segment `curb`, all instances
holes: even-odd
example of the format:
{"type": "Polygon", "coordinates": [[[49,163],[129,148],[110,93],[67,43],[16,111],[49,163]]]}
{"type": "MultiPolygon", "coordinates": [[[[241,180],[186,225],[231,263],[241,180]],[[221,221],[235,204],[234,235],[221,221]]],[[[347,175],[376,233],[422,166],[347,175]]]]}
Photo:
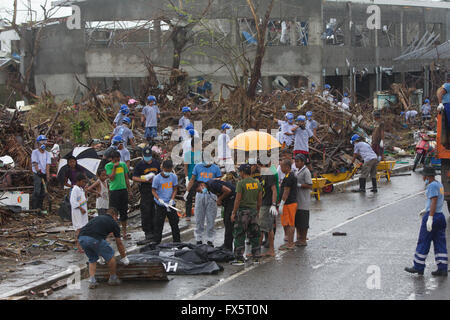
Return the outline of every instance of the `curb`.
{"type": "MultiPolygon", "coordinates": [[[[79,271],[82,279],[87,278],[88,264],[78,265],[79,270],[73,270],[69,267],[65,270],[54,275],[49,276],[47,279],[34,282],[28,285],[22,287],[18,289],[12,290],[0,295],[0,299],[4,299],[15,296],[22,296],[29,295],[31,290],[37,292],[37,291],[48,288],[55,283],[61,280],[68,278],[74,274],[79,271]]],[[[194,235],[195,225],[193,224],[190,226],[184,226],[180,228],[180,236],[191,237],[194,235]]],[[[142,246],[134,245],[126,249],[127,255],[137,253],[142,246]]],[[[163,234],[162,243],[170,242],[171,238],[171,233],[170,231],[163,234]]],[[[219,218],[215,220],[215,227],[223,224],[223,218],[219,218]]],[[[119,256],[119,252],[116,252],[115,256],[119,256]]]]}
{"type": "MultiPolygon", "coordinates": [[[[346,181],[337,183],[333,185],[334,187],[334,191],[341,192],[345,192],[347,187],[359,185],[359,178],[353,178],[353,179],[346,181]]],[[[405,164],[393,169],[392,172],[394,174],[412,170],[412,164],[405,164]]]]}

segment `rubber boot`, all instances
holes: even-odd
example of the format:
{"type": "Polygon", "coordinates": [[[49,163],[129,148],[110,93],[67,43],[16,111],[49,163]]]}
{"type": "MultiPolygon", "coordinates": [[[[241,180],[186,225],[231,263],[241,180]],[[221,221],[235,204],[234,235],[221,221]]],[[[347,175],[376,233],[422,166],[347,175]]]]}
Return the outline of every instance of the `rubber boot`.
{"type": "Polygon", "coordinates": [[[372,188],[371,192],[377,193],[375,192],[379,191],[377,189],[377,180],[376,178],[372,178],[372,188]]]}
{"type": "Polygon", "coordinates": [[[359,178],[359,183],[360,185],[359,189],[353,190],[353,192],[358,192],[365,193],[366,191],[366,179],[364,178],[359,178]]]}

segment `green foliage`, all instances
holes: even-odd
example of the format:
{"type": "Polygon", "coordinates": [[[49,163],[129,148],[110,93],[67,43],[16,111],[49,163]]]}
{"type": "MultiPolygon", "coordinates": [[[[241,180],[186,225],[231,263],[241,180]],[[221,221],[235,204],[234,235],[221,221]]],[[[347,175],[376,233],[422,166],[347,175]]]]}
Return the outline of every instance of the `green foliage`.
{"type": "Polygon", "coordinates": [[[89,130],[89,122],[87,121],[81,120],[81,121],[73,123],[72,126],[73,135],[75,139],[76,143],[80,144],[83,143],[83,134],[89,130]]]}

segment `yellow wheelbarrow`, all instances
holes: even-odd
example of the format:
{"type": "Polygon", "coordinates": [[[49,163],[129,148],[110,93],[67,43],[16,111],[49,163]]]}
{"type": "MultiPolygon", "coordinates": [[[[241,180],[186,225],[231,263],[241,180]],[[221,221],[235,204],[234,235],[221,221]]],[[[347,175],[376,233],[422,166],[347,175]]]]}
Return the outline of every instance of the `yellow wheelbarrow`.
{"type": "Polygon", "coordinates": [[[357,166],[354,166],[352,170],[349,170],[345,172],[337,173],[333,173],[321,174],[321,177],[326,179],[327,181],[323,189],[324,194],[325,193],[330,193],[334,190],[333,184],[345,181],[350,179],[353,177],[360,166],[356,165],[357,166]]]}
{"type": "Polygon", "coordinates": [[[320,201],[320,196],[321,190],[325,187],[327,179],[323,178],[312,178],[312,182],[313,182],[311,195],[314,195],[316,199],[320,201]]]}
{"type": "Polygon", "coordinates": [[[387,181],[390,181],[391,174],[396,162],[394,161],[380,161],[377,166],[377,181],[379,181],[382,177],[386,177],[387,181]]]}

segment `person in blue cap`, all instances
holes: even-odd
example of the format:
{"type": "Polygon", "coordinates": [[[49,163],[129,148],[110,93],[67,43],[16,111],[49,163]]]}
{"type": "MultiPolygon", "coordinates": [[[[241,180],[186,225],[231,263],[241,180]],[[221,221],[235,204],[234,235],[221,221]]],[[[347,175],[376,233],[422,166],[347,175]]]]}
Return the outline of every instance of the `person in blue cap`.
{"type": "Polygon", "coordinates": [[[343,94],[342,103],[348,106],[350,106],[351,101],[347,92],[346,92],[343,94]]]}
{"type": "Polygon", "coordinates": [[[113,138],[115,136],[121,136],[123,140],[124,147],[127,148],[128,144],[128,142],[134,147],[135,145],[134,140],[134,136],[132,131],[129,127],[131,123],[131,119],[128,117],[124,117],[121,125],[117,126],[114,130],[112,134],[113,138]]]}
{"type": "Polygon", "coordinates": [[[425,98],[424,103],[421,108],[422,115],[422,119],[423,121],[430,120],[431,118],[431,109],[430,100],[425,98]]]}
{"type": "Polygon", "coordinates": [[[115,127],[116,127],[122,124],[123,120],[129,113],[129,109],[127,105],[123,104],[120,108],[120,109],[115,118],[113,122],[114,126],[115,127]]]}
{"type": "Polygon", "coordinates": [[[333,102],[334,101],[334,97],[331,93],[331,86],[329,84],[325,84],[324,87],[324,89],[322,93],[322,96],[328,100],[329,102],[333,102]]]}
{"type": "MultiPolygon", "coordinates": [[[[202,162],[201,141],[198,136],[198,135],[190,124],[188,131],[189,137],[183,144],[183,157],[184,165],[185,183],[187,188],[192,177],[193,170],[196,165],[202,162]]],[[[185,192],[183,197],[185,201],[185,209],[186,221],[190,221],[192,214],[192,204],[194,196],[195,196],[196,190],[192,189],[185,192]]]]}
{"type": "Polygon", "coordinates": [[[425,209],[419,213],[422,217],[422,221],[418,241],[414,258],[414,263],[413,267],[406,267],[405,271],[415,274],[423,275],[426,264],[425,262],[432,242],[434,247],[435,257],[435,261],[437,265],[437,270],[430,273],[434,276],[448,276],[448,254],[446,244],[446,219],[443,213],[444,199],[444,187],[439,181],[435,180],[436,173],[434,168],[430,167],[425,167],[421,173],[426,184],[426,194],[427,200],[425,209]]]}
{"type": "Polygon", "coordinates": [[[285,121],[276,119],[274,119],[280,127],[281,135],[280,143],[282,144],[282,149],[287,148],[291,146],[293,144],[294,140],[294,134],[291,130],[295,127],[294,120],[294,115],[289,112],[285,114],[285,121]]]}
{"type": "Polygon", "coordinates": [[[233,127],[227,123],[223,123],[221,127],[221,133],[218,137],[218,147],[217,151],[219,167],[224,168],[226,173],[235,172],[235,168],[231,149],[229,148],[228,144],[230,141],[229,131],[233,127]]]}
{"type": "Polygon", "coordinates": [[[156,96],[150,95],[147,99],[149,104],[145,106],[142,111],[141,120],[143,127],[145,127],[145,137],[149,142],[153,140],[157,135],[157,124],[160,117],[160,111],[156,103],[156,96]]]}
{"type": "Polygon", "coordinates": [[[316,89],[316,86],[314,82],[312,82],[311,85],[310,91],[311,93],[315,93],[316,89]]]}
{"type": "Polygon", "coordinates": [[[45,135],[39,135],[36,140],[38,147],[32,151],[31,158],[33,177],[33,182],[34,188],[31,201],[31,209],[43,209],[43,200],[45,196],[45,183],[50,180],[50,172],[51,156],[50,152],[46,151],[46,147],[47,139],[45,135]]]}
{"type": "Polygon", "coordinates": [[[354,146],[354,154],[352,160],[352,165],[359,155],[363,159],[364,163],[361,168],[361,172],[359,180],[360,188],[352,191],[357,192],[366,193],[366,181],[370,174],[372,181],[372,188],[371,192],[377,193],[377,177],[376,179],[378,161],[378,157],[377,155],[368,143],[364,142],[362,138],[359,135],[355,134],[351,137],[351,142],[354,146]]]}
{"type": "Polygon", "coordinates": [[[190,119],[191,115],[191,108],[187,106],[185,106],[182,108],[182,112],[183,116],[179,119],[178,126],[180,130],[180,137],[184,140],[188,139],[189,137],[188,133],[186,129],[188,126],[192,124],[190,119]]]}
{"type": "Polygon", "coordinates": [[[312,111],[308,111],[307,113],[306,111],[306,127],[313,132],[314,136],[317,137],[317,129],[319,125],[316,120],[313,119],[313,113],[312,111]]]}
{"type": "Polygon", "coordinates": [[[438,89],[437,96],[439,104],[438,108],[437,108],[439,112],[441,112],[445,110],[444,116],[446,119],[446,127],[449,128],[450,120],[450,73],[447,73],[446,82],[438,89]]]}

